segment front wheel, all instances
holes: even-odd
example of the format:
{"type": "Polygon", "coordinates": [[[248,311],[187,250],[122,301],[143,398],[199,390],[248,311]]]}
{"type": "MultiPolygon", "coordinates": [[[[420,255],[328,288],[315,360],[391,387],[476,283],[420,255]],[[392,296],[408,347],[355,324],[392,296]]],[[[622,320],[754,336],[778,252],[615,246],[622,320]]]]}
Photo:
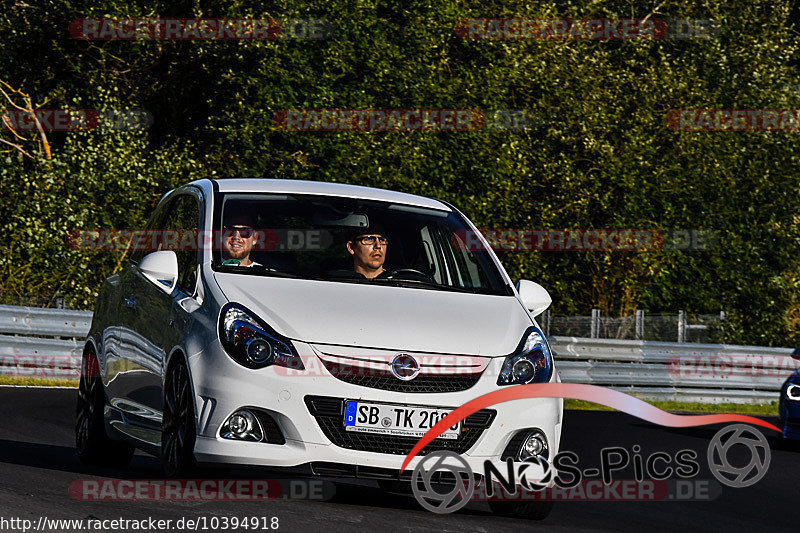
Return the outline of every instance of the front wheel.
{"type": "Polygon", "coordinates": [[[193,402],[188,370],[184,362],[181,360],[169,367],[164,387],[164,401],[162,421],[162,432],[161,455],[163,469],[167,477],[173,477],[190,474],[195,468],[194,448],[196,437],[196,428],[193,402]]]}
{"type": "Polygon", "coordinates": [[[94,353],[90,352],[83,356],[76,409],[75,430],[76,450],[80,460],[85,464],[115,466],[126,466],[130,461],[134,452],[134,448],[126,444],[110,439],[106,433],[103,415],[105,404],[105,395],[99,375],[99,363],[94,353]]]}
{"type": "Polygon", "coordinates": [[[522,503],[502,502],[489,500],[489,504],[493,513],[500,516],[536,520],[544,520],[550,513],[554,505],[554,501],[538,501],[522,503]]]}

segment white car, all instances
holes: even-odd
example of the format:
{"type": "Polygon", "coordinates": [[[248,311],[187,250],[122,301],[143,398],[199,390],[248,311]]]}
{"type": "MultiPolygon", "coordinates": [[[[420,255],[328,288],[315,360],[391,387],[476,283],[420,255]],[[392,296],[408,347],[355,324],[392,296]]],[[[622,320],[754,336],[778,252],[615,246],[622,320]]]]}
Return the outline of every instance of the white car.
{"type": "MultiPolygon", "coordinates": [[[[549,294],[540,285],[523,279],[515,286],[476,228],[455,207],[443,201],[391,191],[333,183],[259,179],[200,180],[172,190],[159,202],[143,235],[136,236],[128,264],[105,281],[85,346],[76,420],[76,442],[80,457],[86,462],[127,464],[135,447],[160,456],[167,476],[181,475],[198,463],[307,468],[313,475],[362,477],[398,481],[401,463],[422,435],[448,412],[477,397],[516,384],[558,381],[550,349],[534,318],[551,304],[549,294]]],[[[559,450],[563,405],[561,398],[537,398],[505,402],[475,413],[434,440],[411,462],[407,475],[426,453],[444,449],[458,452],[477,473],[486,459],[523,461],[534,456],[552,459],[559,450]]],[[[546,504],[516,504],[516,515],[527,506],[546,504]]]]}

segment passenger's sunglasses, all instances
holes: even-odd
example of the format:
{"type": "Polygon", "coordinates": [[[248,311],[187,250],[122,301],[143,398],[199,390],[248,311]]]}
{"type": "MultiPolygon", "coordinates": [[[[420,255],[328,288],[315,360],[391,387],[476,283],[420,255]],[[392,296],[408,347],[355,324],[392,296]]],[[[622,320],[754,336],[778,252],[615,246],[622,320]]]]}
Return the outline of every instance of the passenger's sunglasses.
{"type": "Polygon", "coordinates": [[[253,228],[247,227],[229,226],[225,226],[224,229],[226,232],[226,237],[233,237],[234,233],[238,233],[241,238],[246,239],[250,238],[254,232],[253,228]]]}
{"type": "Polygon", "coordinates": [[[353,239],[363,245],[375,245],[376,239],[382,245],[387,245],[388,241],[387,237],[383,236],[374,235],[370,235],[366,236],[362,236],[355,239],[353,239]]]}

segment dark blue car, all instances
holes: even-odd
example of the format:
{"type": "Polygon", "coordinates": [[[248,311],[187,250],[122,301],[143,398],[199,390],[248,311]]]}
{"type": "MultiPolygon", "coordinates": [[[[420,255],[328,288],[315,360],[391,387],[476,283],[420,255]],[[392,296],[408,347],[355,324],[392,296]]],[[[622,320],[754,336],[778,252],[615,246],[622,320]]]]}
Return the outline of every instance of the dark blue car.
{"type": "MultiPolygon", "coordinates": [[[[800,368],[786,380],[781,389],[779,405],[779,426],[783,431],[783,440],[796,440],[800,441],[800,368]]],[[[793,358],[800,359],[800,347],[792,355],[793,358]]]]}

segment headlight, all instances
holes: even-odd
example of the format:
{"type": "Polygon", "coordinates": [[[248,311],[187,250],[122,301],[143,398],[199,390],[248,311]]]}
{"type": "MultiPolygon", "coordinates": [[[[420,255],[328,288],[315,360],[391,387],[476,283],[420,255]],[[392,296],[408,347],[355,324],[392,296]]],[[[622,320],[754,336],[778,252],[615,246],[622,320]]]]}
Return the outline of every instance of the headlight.
{"type": "Polygon", "coordinates": [[[541,383],[549,382],[552,374],[552,356],[544,335],[536,328],[532,326],[526,333],[516,351],[506,358],[497,381],[498,385],[541,383]]]}
{"type": "Polygon", "coordinates": [[[262,322],[254,318],[250,311],[237,304],[228,303],[224,306],[220,314],[219,327],[219,338],[227,354],[238,363],[248,368],[256,369],[274,365],[302,370],[304,367],[301,359],[296,353],[289,340],[283,338],[262,322]]]}
{"type": "Polygon", "coordinates": [[[785,394],[788,399],[796,401],[800,401],[800,385],[796,384],[788,384],[785,394]]]}

